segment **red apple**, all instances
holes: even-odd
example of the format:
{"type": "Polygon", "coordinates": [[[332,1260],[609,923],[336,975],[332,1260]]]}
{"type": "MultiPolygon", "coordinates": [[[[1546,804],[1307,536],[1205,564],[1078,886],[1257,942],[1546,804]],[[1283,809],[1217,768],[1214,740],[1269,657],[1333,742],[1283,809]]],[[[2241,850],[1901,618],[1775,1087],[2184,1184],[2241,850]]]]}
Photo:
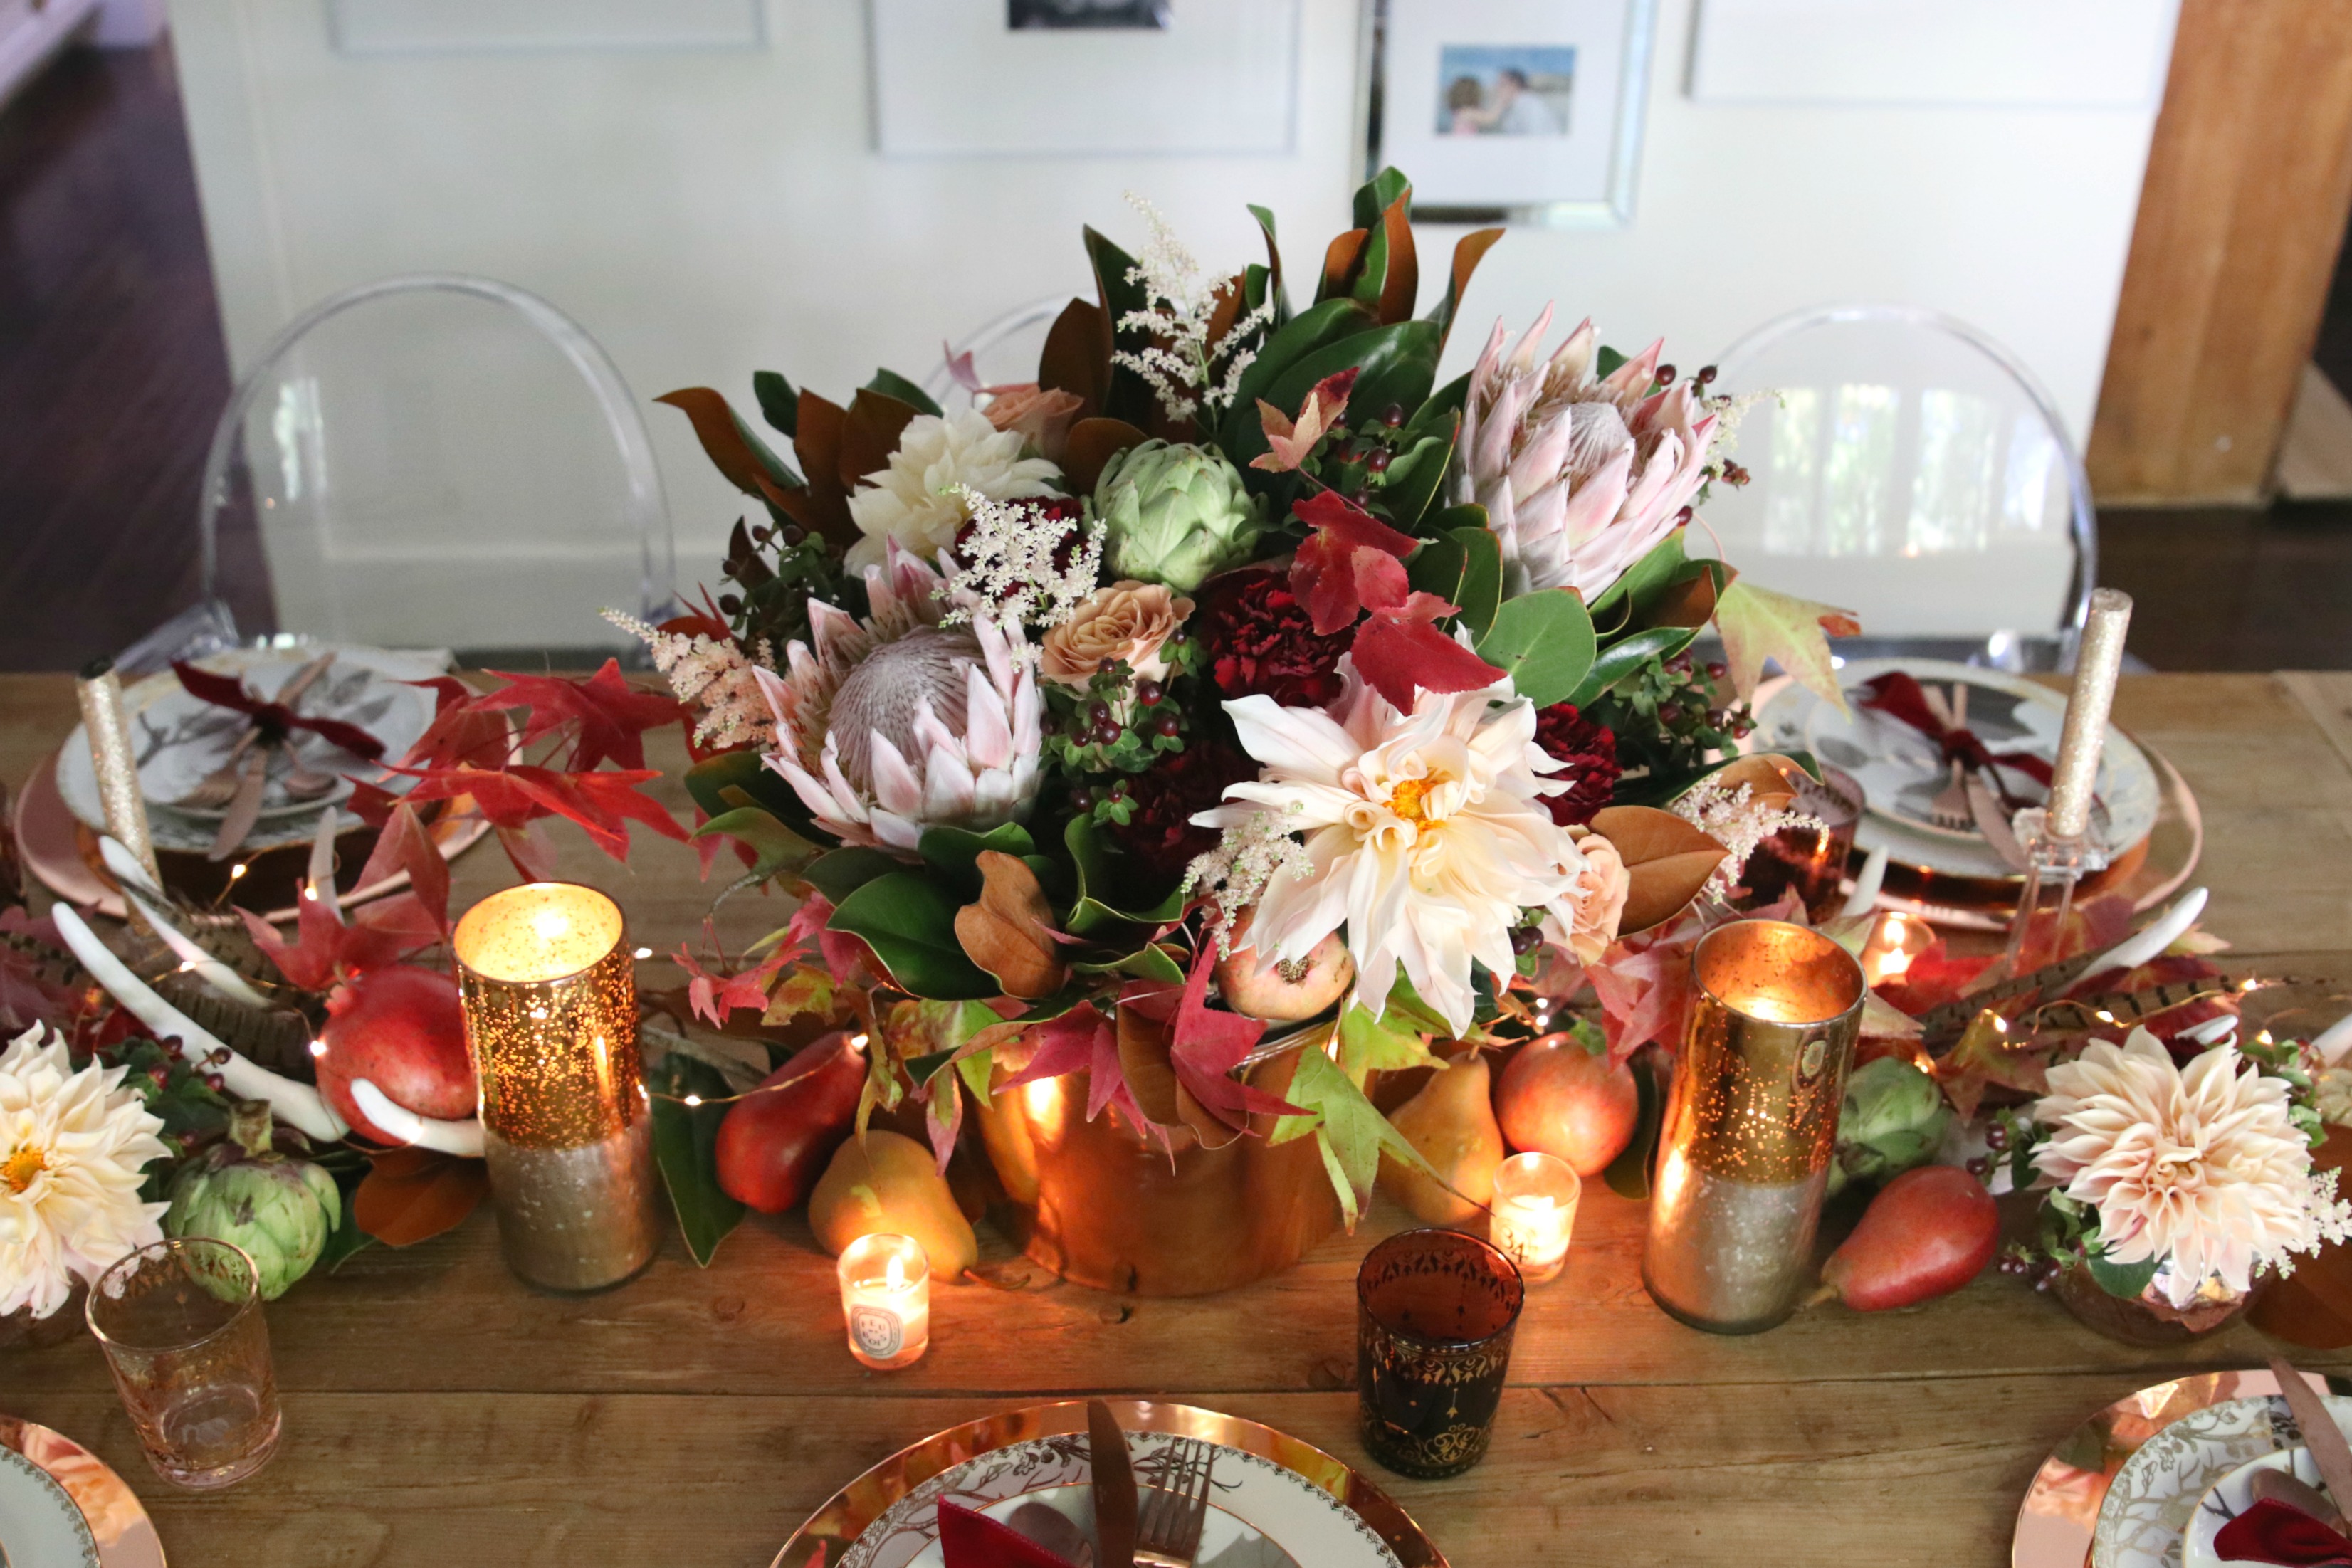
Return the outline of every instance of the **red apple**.
{"type": "Polygon", "coordinates": [[[1630,1143],[1639,1116],[1639,1092],[1629,1066],[1610,1063],[1605,1053],[1591,1051],[1571,1034],[1560,1033],[1529,1041],[1503,1071],[1496,1092],[1496,1115],[1505,1137],[1514,1150],[1549,1153],[1567,1162],[1583,1178],[1601,1173],[1630,1143]]]}
{"type": "Polygon", "coordinates": [[[1854,1230],[1827,1260],[1822,1271],[1823,1285],[1853,1310],[1870,1312],[1909,1306],[1958,1290],[1979,1273],[1995,1252],[2000,1227],[1996,1203],[1978,1178],[1961,1167],[1932,1165],[1907,1171],[1895,1178],[1872,1201],[1854,1230]]]}
{"type": "Polygon", "coordinates": [[[423,1117],[460,1120],[477,1113],[476,1082],[465,1040],[457,987],[450,976],[410,965],[394,965],[366,972],[338,985],[326,1000],[331,1019],[320,1035],[325,1050],[315,1061],[318,1087],[338,1113],[361,1135],[386,1144],[399,1142],[364,1119],[352,1099],[349,1084],[362,1077],[373,1082],[393,1103],[423,1117]]]}
{"type": "Polygon", "coordinates": [[[834,1033],[806,1046],[762,1082],[759,1090],[734,1103],[720,1124],[714,1151],[719,1185],[730,1196],[763,1213],[781,1213],[803,1200],[852,1127],[867,1070],[865,1055],[844,1033],[834,1033]]]}

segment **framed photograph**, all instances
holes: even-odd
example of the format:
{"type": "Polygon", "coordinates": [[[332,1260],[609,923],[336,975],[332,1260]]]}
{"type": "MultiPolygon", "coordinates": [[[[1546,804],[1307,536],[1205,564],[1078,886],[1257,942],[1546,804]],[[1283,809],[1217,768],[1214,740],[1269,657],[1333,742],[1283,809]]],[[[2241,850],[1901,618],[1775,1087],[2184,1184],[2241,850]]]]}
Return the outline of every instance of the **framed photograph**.
{"type": "Polygon", "coordinates": [[[1360,101],[1368,175],[1392,164],[1413,176],[1415,217],[1429,221],[1570,227],[1621,226],[1631,220],[1655,16],[1651,0],[1368,0],[1360,101]]]}
{"type": "Polygon", "coordinates": [[[1075,156],[1285,153],[1293,146],[1299,0],[870,0],[876,140],[883,154],[906,157],[1075,156]]]}

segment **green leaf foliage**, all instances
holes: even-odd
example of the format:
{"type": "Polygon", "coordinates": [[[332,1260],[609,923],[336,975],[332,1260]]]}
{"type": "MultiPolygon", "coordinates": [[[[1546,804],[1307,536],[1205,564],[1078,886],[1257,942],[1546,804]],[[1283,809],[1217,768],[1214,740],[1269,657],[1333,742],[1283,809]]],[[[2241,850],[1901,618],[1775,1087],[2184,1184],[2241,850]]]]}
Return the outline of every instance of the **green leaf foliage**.
{"type": "Polygon", "coordinates": [[[707,817],[715,819],[736,808],[756,805],[805,838],[814,825],[806,806],[784,779],[764,765],[757,752],[736,751],[718,754],[690,767],[683,778],[689,794],[707,817]]]}
{"type": "Polygon", "coordinates": [[[1578,596],[1568,589],[1544,590],[1505,601],[1496,612],[1492,625],[1475,644],[1479,656],[1510,674],[1519,694],[1541,708],[1564,700],[1579,687],[1595,660],[1596,642],[1592,622],[1578,596]]]}
{"type": "Polygon", "coordinates": [[[1688,561],[1684,546],[1684,530],[1677,528],[1646,553],[1594,600],[1591,607],[1593,622],[1610,637],[1641,628],[1638,607],[1654,601],[1669,586],[1688,561]]]}
{"type": "Polygon", "coordinates": [[[1438,1175],[1375,1107],[1345,1071],[1320,1050],[1303,1050],[1285,1098],[1307,1113],[1280,1117],[1269,1137],[1276,1145],[1312,1134],[1316,1139],[1350,1230],[1369,1200],[1382,1152],[1433,1177],[1438,1175]]]}
{"type": "Polygon", "coordinates": [[[745,1205],[726,1194],[719,1184],[715,1150],[719,1124],[725,1118],[730,1085],[716,1067],[695,1057],[674,1051],[651,1069],[652,1135],[656,1155],[688,1248],[698,1266],[708,1267],[720,1243],[742,1219],[745,1205]],[[686,1095],[699,1095],[708,1103],[690,1107],[679,1102],[686,1095]]]}
{"type": "MultiPolygon", "coordinates": [[[[1360,372],[1348,406],[1357,416],[1376,415],[1391,403],[1412,410],[1426,400],[1433,382],[1437,361],[1436,329],[1432,323],[1415,320],[1371,327],[1309,353],[1280,374],[1264,396],[1277,408],[1294,412],[1320,380],[1352,368],[1360,372]]],[[[1245,429],[1236,432],[1233,419],[1228,421],[1227,455],[1239,465],[1268,449],[1253,403],[1245,429]]],[[[1244,406],[1237,399],[1236,414],[1244,406]]]]}
{"type": "Polygon", "coordinates": [[[1436,499],[1454,453],[1460,424],[1455,418],[1442,433],[1427,435],[1407,445],[1391,462],[1381,486],[1380,497],[1396,528],[1412,533],[1436,499]]]}
{"type": "Polygon", "coordinates": [[[360,1177],[355,1175],[347,1179],[339,1177],[338,1185],[341,1196],[341,1207],[335,1227],[330,1233],[315,1266],[331,1273],[343,1262],[374,1242],[358,1224],[355,1204],[360,1177]]]}
{"type": "Polygon", "coordinates": [[[774,429],[790,438],[797,437],[799,394],[787,379],[780,372],[762,371],[753,373],[753,390],[764,420],[774,429]]]}
{"type": "Polygon", "coordinates": [[[1410,178],[1391,165],[1359,187],[1352,196],[1352,227],[1371,230],[1379,227],[1386,212],[1411,186],[1410,178]]]}
{"type": "Polygon", "coordinates": [[[1428,1051],[1423,1033],[1393,1009],[1378,1019],[1360,1004],[1354,1004],[1342,1015],[1338,1028],[1339,1059],[1342,1071],[1360,1087],[1370,1072],[1444,1066],[1428,1051]]]}
{"type": "Polygon", "coordinates": [[[803,869],[801,876],[832,902],[838,905],[858,888],[885,874],[903,869],[903,862],[882,851],[864,846],[848,846],[824,853],[803,869]]]}
{"type": "Polygon", "coordinates": [[[896,869],[863,883],[840,901],[827,926],[863,938],[897,985],[915,997],[941,1000],[979,999],[1001,994],[1002,987],[965,956],[953,926],[959,905],[953,894],[929,874],[896,869]]]}
{"type": "MultiPolygon", "coordinates": [[[[1357,300],[1343,298],[1321,301],[1298,315],[1270,335],[1238,382],[1238,392],[1219,440],[1229,459],[1246,473],[1248,459],[1267,450],[1255,404],[1260,398],[1271,401],[1274,383],[1299,363],[1338,343],[1378,327],[1377,316],[1357,300]],[[1236,444],[1254,433],[1256,444],[1244,451],[1236,444]]],[[[1304,396],[1304,390],[1282,412],[1294,414],[1304,396]]]]}
{"type": "Polygon", "coordinates": [[[1483,507],[1452,507],[1437,516],[1442,524],[1470,513],[1481,521],[1447,528],[1415,554],[1408,565],[1408,579],[1414,589],[1431,592],[1460,607],[1459,622],[1470,629],[1475,638],[1483,637],[1492,625],[1501,599],[1502,571],[1499,540],[1483,523],[1483,507]]]}
{"type": "Polygon", "coordinates": [[[756,806],[740,806],[719,814],[695,831],[694,837],[727,836],[751,846],[757,858],[745,875],[748,882],[760,883],[786,871],[796,871],[818,856],[818,849],[766,810],[756,806]]]}
{"type": "Polygon", "coordinates": [[[1149,943],[1135,951],[1107,961],[1078,961],[1071,965],[1074,975],[1097,976],[1115,973],[1171,985],[1181,985],[1184,978],[1184,971],[1165,948],[1149,943]]]}
{"type": "Polygon", "coordinates": [[[2148,1288],[2161,1263],[2161,1258],[2153,1258],[2137,1263],[2121,1264],[2109,1261],[2103,1249],[2090,1253],[2087,1259],[2088,1268],[2095,1282],[2110,1295],[2126,1299],[2137,1298],[2148,1288]]]}
{"type": "Polygon", "coordinates": [[[1604,378],[1612,373],[1627,361],[1628,356],[1606,345],[1601,345],[1597,351],[1593,373],[1596,378],[1604,378]]]}
{"type": "Polygon", "coordinates": [[[918,384],[887,368],[878,368],[865,388],[912,406],[918,413],[937,416],[943,413],[940,404],[918,384]]]}
{"type": "MultiPolygon", "coordinates": [[[[1638,1092],[1637,1115],[1632,1140],[1604,1171],[1604,1179],[1612,1190],[1629,1199],[1644,1202],[1651,1194],[1654,1155],[1662,1125],[1665,1096],[1646,1055],[1637,1057],[1629,1064],[1638,1092]]],[[[1592,1027],[1579,1020],[1580,1040],[1592,1027]]]]}
{"type": "Polygon", "coordinates": [[[1129,910],[1109,902],[1117,883],[1110,853],[1101,843],[1092,817],[1077,816],[1069,821],[1064,839],[1078,873],[1078,887],[1064,928],[1072,936],[1100,937],[1120,925],[1157,926],[1173,921],[1182,912],[1184,898],[1181,891],[1173,890],[1150,909],[1129,910]]]}
{"type": "Polygon", "coordinates": [[[939,869],[967,900],[977,897],[983,882],[975,863],[978,854],[990,850],[1024,859],[1035,854],[1036,845],[1025,827],[1016,823],[1003,823],[983,834],[953,826],[935,826],[924,830],[917,849],[926,862],[939,869]]]}
{"type": "Polygon", "coordinates": [[[1567,700],[1581,709],[1653,660],[1669,660],[1683,653],[1698,635],[1698,628],[1655,627],[1632,632],[1601,649],[1585,676],[1567,700]]]}

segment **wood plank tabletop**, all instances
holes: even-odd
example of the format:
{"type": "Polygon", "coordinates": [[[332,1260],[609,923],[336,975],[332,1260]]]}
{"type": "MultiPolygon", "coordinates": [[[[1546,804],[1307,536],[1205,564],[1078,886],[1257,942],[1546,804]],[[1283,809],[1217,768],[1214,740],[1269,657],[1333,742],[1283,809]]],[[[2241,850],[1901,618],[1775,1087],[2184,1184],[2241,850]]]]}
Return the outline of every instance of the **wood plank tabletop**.
{"type": "MultiPolygon", "coordinates": [[[[2000,1564],[2024,1488],[2044,1455],[2093,1410],[2188,1369],[2257,1365],[2272,1343],[2243,1326],[2178,1352],[2131,1348],[2097,1337],[2031,1288],[1995,1273],[1925,1307],[1866,1316],[1831,1304],[1753,1338],[1715,1338],[1668,1320],[1640,1287],[1641,1207],[1588,1186],[1568,1275],[1530,1291],[1492,1455],[1463,1479],[1414,1483],[1377,1469],[1353,1436],[1353,1268],[1370,1241],[1410,1222],[1382,1199],[1355,1236],[1334,1236],[1286,1274],[1223,1296],[1181,1301],[1109,1297],[1010,1263],[996,1283],[935,1288],[930,1354],[902,1373],[866,1373],[845,1351],[831,1265],[799,1217],[750,1218],[703,1270],[671,1237],[647,1273],[610,1294],[568,1299],[531,1291],[505,1270],[488,1213],[415,1249],[369,1248],[332,1274],[315,1272],[268,1310],[287,1431],[279,1454],[254,1479],[215,1498],[175,1493],[146,1469],[92,1342],[0,1352],[0,1407],[89,1442],[141,1491],[176,1568],[473,1563],[766,1563],[805,1516],[867,1465],[944,1427],[1021,1403],[1102,1393],[1186,1401],[1278,1426],[1365,1469],[1418,1520],[1457,1568],[1552,1563],[2000,1564]]],[[[2124,683],[2116,718],[2179,767],[2204,808],[2210,928],[2235,944],[2225,963],[2297,982],[2255,994],[2263,1014],[2309,1029],[2343,1012],[2352,971],[2352,674],[2141,676],[2124,683]]],[[[681,846],[643,837],[631,867],[605,860],[572,835],[560,872],[613,893],[642,944],[667,950],[697,933],[713,894],[681,846]]],[[[0,676],[0,779],[16,785],[75,722],[70,684],[58,676],[0,676]]],[[[719,927],[731,946],[776,924],[782,905],[751,894],[721,905],[719,927]]],[[[456,868],[457,905],[519,879],[490,848],[456,868]]],[[[2305,1364],[2352,1370],[2352,1354],[2301,1355],[2305,1364]]],[[[659,766],[679,765],[674,735],[655,748],[659,766]]]]}

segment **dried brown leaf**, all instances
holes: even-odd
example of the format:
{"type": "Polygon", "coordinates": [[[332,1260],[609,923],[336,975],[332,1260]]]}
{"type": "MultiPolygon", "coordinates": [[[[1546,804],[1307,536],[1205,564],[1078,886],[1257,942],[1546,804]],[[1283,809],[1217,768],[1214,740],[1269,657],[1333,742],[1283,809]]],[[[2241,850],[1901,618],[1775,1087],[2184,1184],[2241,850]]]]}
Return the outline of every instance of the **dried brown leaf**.
{"type": "Polygon", "coordinates": [[[371,1154],[371,1168],[354,1194],[354,1217],[362,1232],[394,1249],[417,1244],[455,1228],[478,1206],[489,1188],[484,1162],[413,1147],[401,1147],[371,1154]]]}
{"type": "Polygon", "coordinates": [[[1030,999],[1052,995],[1067,981],[1069,970],[1053,933],[1051,909],[1033,870],[1019,858],[995,851],[982,851],[975,862],[984,880],[980,899],[959,909],[954,924],[959,942],[971,961],[998,980],[1008,995],[1030,999]]]}
{"type": "Polygon", "coordinates": [[[1630,936],[1667,923],[1686,909],[1728,852],[1721,844],[1693,824],[1674,813],[1648,807],[1622,806],[1605,808],[1593,818],[1591,827],[1617,849],[1629,873],[1629,894],[1619,929],[1620,936],[1630,936]]]}

